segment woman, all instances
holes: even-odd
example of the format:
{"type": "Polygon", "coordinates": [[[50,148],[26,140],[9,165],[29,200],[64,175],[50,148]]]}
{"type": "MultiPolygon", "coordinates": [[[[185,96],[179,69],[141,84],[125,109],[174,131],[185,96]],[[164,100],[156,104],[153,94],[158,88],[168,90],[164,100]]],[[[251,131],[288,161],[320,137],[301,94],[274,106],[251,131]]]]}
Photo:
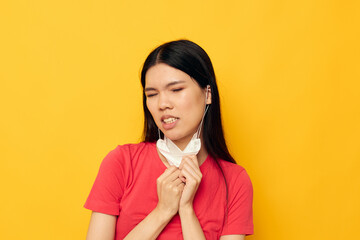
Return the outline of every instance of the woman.
{"type": "Polygon", "coordinates": [[[219,95],[212,63],[204,50],[193,42],[186,40],[180,40],[163,44],[151,52],[144,64],[141,75],[141,82],[143,87],[144,131],[144,141],[138,144],[129,144],[116,147],[103,160],[97,177],[84,207],[93,211],[90,222],[87,239],[205,239],[240,240],[253,233],[252,212],[252,186],[246,171],[241,166],[237,165],[229,153],[224,138],[221,121],[219,95]]]}

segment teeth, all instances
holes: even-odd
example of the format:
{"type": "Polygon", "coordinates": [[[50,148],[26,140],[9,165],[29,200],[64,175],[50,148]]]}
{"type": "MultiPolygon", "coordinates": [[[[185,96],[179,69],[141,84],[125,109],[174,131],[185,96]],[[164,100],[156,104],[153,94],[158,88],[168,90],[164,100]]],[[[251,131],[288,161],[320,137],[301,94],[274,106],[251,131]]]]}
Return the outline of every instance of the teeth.
{"type": "Polygon", "coordinates": [[[169,119],[164,119],[163,121],[168,124],[168,123],[172,123],[176,121],[178,119],[176,118],[167,118],[169,119]]]}

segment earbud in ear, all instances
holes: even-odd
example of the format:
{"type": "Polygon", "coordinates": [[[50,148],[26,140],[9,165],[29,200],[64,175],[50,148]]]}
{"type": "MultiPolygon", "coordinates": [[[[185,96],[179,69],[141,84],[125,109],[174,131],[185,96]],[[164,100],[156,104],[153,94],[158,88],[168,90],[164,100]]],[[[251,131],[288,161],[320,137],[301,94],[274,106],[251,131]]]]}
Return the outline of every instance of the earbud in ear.
{"type": "MultiPolygon", "coordinates": [[[[210,85],[207,85],[206,88],[206,101],[205,99],[206,103],[208,98],[209,92],[211,95],[211,89],[210,85]]],[[[210,98],[210,102],[209,105],[211,103],[211,99],[210,98]]]]}

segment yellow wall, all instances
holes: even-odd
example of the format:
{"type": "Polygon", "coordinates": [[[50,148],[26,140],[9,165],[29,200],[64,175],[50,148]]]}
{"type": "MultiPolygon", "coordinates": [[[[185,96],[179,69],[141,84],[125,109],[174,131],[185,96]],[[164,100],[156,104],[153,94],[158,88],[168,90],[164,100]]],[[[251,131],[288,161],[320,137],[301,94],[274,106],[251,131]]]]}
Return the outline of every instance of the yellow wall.
{"type": "Polygon", "coordinates": [[[118,144],[139,141],[142,125],[141,90],[139,82],[139,72],[145,57],[153,47],[166,41],[182,38],[193,40],[205,48],[214,62],[221,93],[225,130],[231,151],[241,165],[245,167],[251,176],[255,190],[254,209],[256,234],[248,238],[253,240],[354,239],[359,236],[360,212],[360,36],[359,1],[313,0],[198,1],[194,0],[176,1],[103,1],[73,0],[51,1],[44,0],[22,1],[0,1],[0,102],[1,106],[0,129],[0,172],[0,239],[84,239],[90,215],[82,206],[89,192],[103,157],[118,144]]]}

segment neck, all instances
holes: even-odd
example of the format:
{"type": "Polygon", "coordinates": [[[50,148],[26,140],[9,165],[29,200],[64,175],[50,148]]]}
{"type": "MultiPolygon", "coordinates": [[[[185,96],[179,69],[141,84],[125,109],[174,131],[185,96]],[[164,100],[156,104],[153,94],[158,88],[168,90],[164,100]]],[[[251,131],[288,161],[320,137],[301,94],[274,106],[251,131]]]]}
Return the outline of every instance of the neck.
{"type": "Polygon", "coordinates": [[[202,142],[202,146],[198,154],[197,153],[197,157],[199,165],[199,166],[204,163],[204,162],[206,159],[208,155],[208,151],[207,153],[205,146],[203,144],[203,140],[202,142]]]}
{"type": "Polygon", "coordinates": [[[185,139],[174,141],[173,142],[181,151],[185,151],[184,150],[189,143],[191,139],[190,137],[189,139],[185,139]]]}
{"type": "Polygon", "coordinates": [[[177,140],[171,140],[181,151],[185,151],[184,150],[186,147],[190,142],[193,136],[194,135],[190,136],[189,137],[177,140]]]}

